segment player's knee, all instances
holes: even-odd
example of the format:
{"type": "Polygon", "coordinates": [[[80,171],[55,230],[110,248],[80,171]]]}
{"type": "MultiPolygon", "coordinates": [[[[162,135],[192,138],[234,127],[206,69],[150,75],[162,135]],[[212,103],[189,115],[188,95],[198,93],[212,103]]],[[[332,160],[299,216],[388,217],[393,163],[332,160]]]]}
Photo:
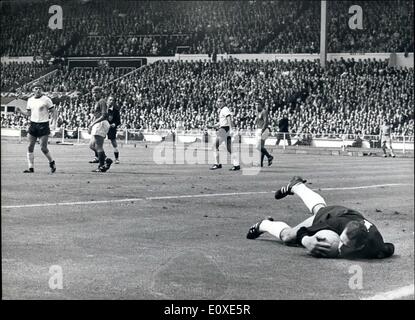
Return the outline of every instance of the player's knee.
{"type": "Polygon", "coordinates": [[[28,147],[28,151],[29,153],[33,153],[34,151],[35,144],[34,146],[34,144],[30,144],[28,147]]]}
{"type": "Polygon", "coordinates": [[[281,241],[285,243],[292,243],[296,238],[296,234],[294,233],[292,228],[286,228],[281,231],[280,236],[281,241]]]}
{"type": "Polygon", "coordinates": [[[41,151],[45,154],[47,154],[49,151],[47,147],[48,146],[41,146],[41,151]]]}

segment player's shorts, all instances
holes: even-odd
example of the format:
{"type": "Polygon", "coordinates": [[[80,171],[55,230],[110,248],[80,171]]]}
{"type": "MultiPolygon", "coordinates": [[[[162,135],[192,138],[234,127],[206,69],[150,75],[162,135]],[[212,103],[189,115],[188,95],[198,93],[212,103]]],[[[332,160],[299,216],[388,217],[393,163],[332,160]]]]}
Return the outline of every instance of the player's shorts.
{"type": "Polygon", "coordinates": [[[108,131],[108,136],[107,134],[108,139],[112,140],[116,139],[117,130],[118,129],[110,126],[109,130],[108,131]]]}
{"type": "Polygon", "coordinates": [[[323,222],[334,217],[338,217],[342,216],[346,214],[349,215],[353,215],[357,217],[357,220],[364,219],[363,215],[357,211],[347,208],[348,207],[333,205],[335,206],[326,206],[320,209],[315,216],[313,220],[313,225],[323,222]]]}
{"type": "Polygon", "coordinates": [[[31,123],[29,127],[28,132],[30,135],[38,138],[46,135],[46,136],[50,134],[50,131],[49,122],[35,123],[37,122],[31,122],[31,123]]]}
{"type": "Polygon", "coordinates": [[[231,138],[229,134],[230,129],[229,126],[225,126],[227,127],[222,127],[217,130],[216,135],[219,140],[219,144],[220,144],[225,141],[229,138],[229,139],[231,138]]]}
{"type": "Polygon", "coordinates": [[[100,122],[95,124],[92,128],[91,133],[91,135],[96,136],[106,137],[110,127],[109,122],[106,120],[104,120],[100,122]]]}
{"type": "Polygon", "coordinates": [[[256,129],[256,133],[255,131],[256,137],[258,139],[260,139],[265,141],[269,136],[270,134],[270,129],[268,128],[267,127],[261,135],[262,129],[256,129]]]}

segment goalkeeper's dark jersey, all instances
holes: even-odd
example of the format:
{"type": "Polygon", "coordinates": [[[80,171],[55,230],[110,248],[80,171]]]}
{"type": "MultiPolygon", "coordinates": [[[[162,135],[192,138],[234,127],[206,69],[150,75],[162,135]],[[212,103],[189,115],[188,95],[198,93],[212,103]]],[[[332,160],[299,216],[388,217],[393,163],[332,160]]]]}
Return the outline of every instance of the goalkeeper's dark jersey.
{"type": "Polygon", "coordinates": [[[356,258],[379,259],[391,256],[394,252],[394,245],[390,243],[384,243],[382,236],[375,225],[365,219],[363,215],[357,211],[341,206],[328,206],[319,210],[314,219],[312,226],[307,228],[305,227],[300,228],[297,234],[297,243],[301,245],[301,241],[304,236],[311,236],[321,230],[331,230],[340,235],[350,221],[363,221],[368,231],[369,240],[363,248],[359,251],[347,252],[349,249],[343,248],[341,256],[345,258],[356,258]]]}
{"type": "Polygon", "coordinates": [[[113,122],[116,126],[117,128],[121,123],[120,118],[120,114],[119,110],[118,110],[114,108],[110,108],[112,109],[108,109],[108,120],[110,124],[113,124],[113,122]]]}

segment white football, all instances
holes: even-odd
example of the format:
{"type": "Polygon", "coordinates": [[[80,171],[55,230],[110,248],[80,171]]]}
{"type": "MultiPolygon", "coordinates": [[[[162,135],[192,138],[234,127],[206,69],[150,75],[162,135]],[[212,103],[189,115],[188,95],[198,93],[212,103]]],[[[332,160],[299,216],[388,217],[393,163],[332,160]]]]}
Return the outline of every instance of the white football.
{"type": "Polygon", "coordinates": [[[332,258],[334,258],[338,256],[338,248],[340,243],[340,239],[339,235],[335,232],[330,230],[320,230],[314,235],[320,238],[325,238],[327,242],[329,242],[331,245],[330,251],[327,257],[332,258]]]}

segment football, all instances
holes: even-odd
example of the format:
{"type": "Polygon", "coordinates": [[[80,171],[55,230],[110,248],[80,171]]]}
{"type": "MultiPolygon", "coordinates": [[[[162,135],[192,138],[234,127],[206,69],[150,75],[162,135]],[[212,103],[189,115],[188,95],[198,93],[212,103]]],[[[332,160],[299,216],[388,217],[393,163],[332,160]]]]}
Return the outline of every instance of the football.
{"type": "Polygon", "coordinates": [[[340,243],[340,239],[339,235],[335,232],[330,230],[319,230],[315,235],[319,238],[323,238],[327,240],[331,245],[331,248],[329,253],[327,257],[332,258],[334,258],[338,256],[338,248],[340,243]]]}

